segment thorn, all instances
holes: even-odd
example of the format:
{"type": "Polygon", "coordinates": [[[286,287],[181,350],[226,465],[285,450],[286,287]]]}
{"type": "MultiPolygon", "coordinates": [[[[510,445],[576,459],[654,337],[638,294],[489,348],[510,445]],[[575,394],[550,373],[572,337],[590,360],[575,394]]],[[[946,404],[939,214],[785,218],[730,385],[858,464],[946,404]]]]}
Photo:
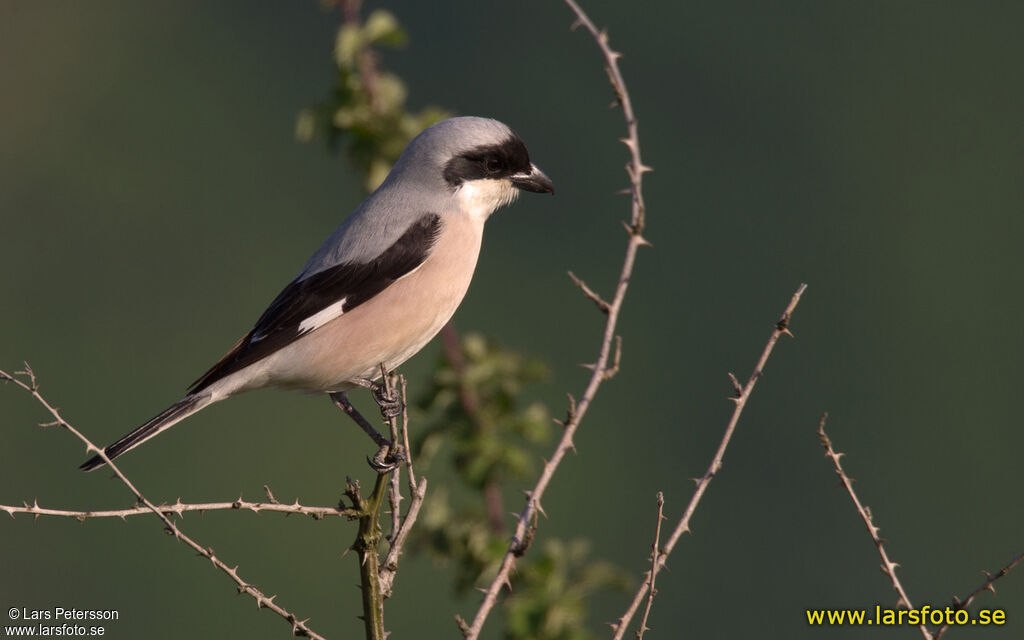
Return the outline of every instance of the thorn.
{"type": "Polygon", "coordinates": [[[624,229],[629,236],[634,237],[641,237],[640,245],[654,246],[642,238],[641,233],[642,226],[639,225],[635,226],[624,220],[621,223],[624,229]]]}
{"type": "Polygon", "coordinates": [[[276,498],[272,492],[269,486],[265,484],[263,487],[265,491],[268,501],[273,504],[280,504],[276,498]]]}
{"type": "Polygon", "coordinates": [[[736,377],[732,372],[728,372],[728,376],[733,386],[737,398],[743,396],[743,388],[736,377]]]}
{"type": "Polygon", "coordinates": [[[640,246],[649,247],[653,247],[654,245],[644,237],[641,235],[637,235],[638,240],[637,241],[640,246]]]}

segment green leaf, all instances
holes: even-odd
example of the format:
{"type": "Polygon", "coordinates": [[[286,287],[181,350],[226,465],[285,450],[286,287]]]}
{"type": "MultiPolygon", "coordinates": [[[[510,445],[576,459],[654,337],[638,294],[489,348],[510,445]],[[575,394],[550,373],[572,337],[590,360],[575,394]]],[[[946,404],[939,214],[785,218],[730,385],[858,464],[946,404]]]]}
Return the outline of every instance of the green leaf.
{"type": "Polygon", "coordinates": [[[360,51],[364,46],[364,42],[361,31],[356,25],[348,24],[343,24],[339,29],[336,37],[334,53],[335,63],[339,68],[351,68],[355,67],[357,57],[360,51]]]}
{"type": "Polygon", "coordinates": [[[396,48],[406,45],[407,36],[394,14],[386,10],[379,9],[374,11],[367,17],[363,30],[363,37],[367,43],[396,48]]]}

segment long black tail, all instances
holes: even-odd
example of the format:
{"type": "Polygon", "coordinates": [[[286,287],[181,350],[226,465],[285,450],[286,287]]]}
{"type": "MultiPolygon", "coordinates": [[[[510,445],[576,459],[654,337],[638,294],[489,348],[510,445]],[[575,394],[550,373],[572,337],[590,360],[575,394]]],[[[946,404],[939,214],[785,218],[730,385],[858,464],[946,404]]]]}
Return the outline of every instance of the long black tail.
{"type": "MultiPolygon", "coordinates": [[[[104,448],[104,452],[109,459],[115,458],[155,436],[187,417],[197,412],[212,402],[213,398],[207,393],[187,396],[142,425],[132,431],[116,442],[104,448]]],[[[97,454],[78,467],[85,471],[91,471],[105,464],[104,460],[97,454]]]]}

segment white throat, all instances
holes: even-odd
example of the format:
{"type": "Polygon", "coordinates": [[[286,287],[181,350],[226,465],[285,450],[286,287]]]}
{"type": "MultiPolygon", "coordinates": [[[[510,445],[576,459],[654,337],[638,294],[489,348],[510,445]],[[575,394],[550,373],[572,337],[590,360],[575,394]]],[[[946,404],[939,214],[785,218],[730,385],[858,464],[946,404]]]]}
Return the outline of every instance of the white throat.
{"type": "Polygon", "coordinates": [[[460,210],[465,212],[476,221],[482,223],[498,208],[514,201],[519,196],[519,190],[507,180],[479,179],[465,182],[457,188],[455,195],[459,202],[460,210]]]}

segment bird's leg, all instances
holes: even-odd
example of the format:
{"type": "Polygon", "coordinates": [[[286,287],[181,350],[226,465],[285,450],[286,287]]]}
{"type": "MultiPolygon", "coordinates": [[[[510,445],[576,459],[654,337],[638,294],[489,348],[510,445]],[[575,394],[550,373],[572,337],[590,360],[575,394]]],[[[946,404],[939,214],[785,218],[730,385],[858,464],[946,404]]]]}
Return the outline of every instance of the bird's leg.
{"type": "Polygon", "coordinates": [[[400,445],[396,446],[376,430],[370,423],[351,403],[344,392],[335,392],[329,394],[333,403],[344,412],[371,437],[378,446],[378,451],[372,458],[368,458],[368,462],[373,469],[382,474],[390,472],[404,460],[404,452],[400,445]]]}
{"type": "Polygon", "coordinates": [[[389,447],[391,443],[371,425],[369,421],[354,407],[348,399],[346,393],[341,392],[329,393],[334,404],[348,415],[381,448],[389,447]]]}

